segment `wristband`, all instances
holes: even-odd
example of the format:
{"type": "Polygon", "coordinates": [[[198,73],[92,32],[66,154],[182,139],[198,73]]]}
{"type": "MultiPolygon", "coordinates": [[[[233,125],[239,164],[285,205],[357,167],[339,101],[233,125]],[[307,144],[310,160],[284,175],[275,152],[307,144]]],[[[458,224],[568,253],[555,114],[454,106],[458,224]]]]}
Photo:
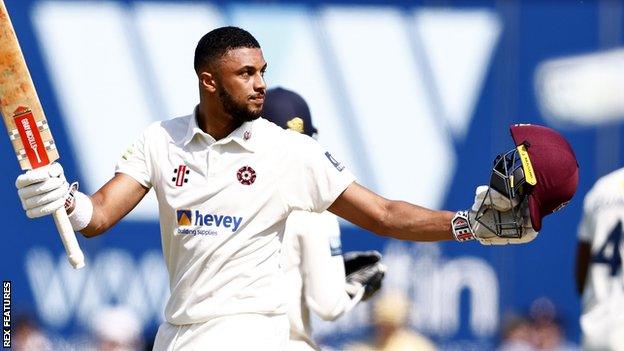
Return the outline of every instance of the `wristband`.
{"type": "Polygon", "coordinates": [[[80,231],[88,226],[92,218],[93,212],[93,205],[91,200],[88,196],[83,193],[75,190],[73,195],[75,206],[74,204],[74,209],[68,216],[74,230],[75,231],[80,231]]]}
{"type": "Polygon", "coordinates": [[[475,237],[469,221],[469,211],[458,211],[455,215],[451,221],[452,230],[455,240],[462,242],[473,240],[475,239],[475,237]]]}

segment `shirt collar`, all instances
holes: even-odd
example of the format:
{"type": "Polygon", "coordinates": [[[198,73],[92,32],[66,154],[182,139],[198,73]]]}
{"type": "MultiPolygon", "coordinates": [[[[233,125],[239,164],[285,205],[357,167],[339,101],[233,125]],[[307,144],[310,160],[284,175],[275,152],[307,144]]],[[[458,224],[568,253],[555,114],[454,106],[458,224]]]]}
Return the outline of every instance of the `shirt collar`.
{"type": "Polygon", "coordinates": [[[253,128],[256,120],[245,122],[226,137],[221,140],[217,141],[217,144],[226,144],[232,141],[234,141],[247,150],[251,152],[255,152],[255,144],[254,140],[257,138],[252,134],[253,128]]]}
{"type": "Polygon", "coordinates": [[[190,116],[189,121],[187,128],[186,134],[182,140],[185,146],[189,144],[192,140],[196,134],[205,135],[212,139],[212,142],[214,142],[214,138],[199,128],[197,121],[198,110],[199,106],[196,106],[194,110],[192,115],[190,116]]]}
{"type": "Polygon", "coordinates": [[[229,135],[222,139],[217,141],[210,135],[202,130],[197,123],[198,110],[199,106],[195,106],[194,112],[190,117],[188,127],[183,142],[185,146],[189,144],[197,133],[209,138],[211,142],[210,144],[217,144],[224,145],[232,141],[237,143],[248,151],[253,152],[255,151],[255,145],[252,131],[254,123],[256,120],[244,123],[229,134],[229,135]]]}

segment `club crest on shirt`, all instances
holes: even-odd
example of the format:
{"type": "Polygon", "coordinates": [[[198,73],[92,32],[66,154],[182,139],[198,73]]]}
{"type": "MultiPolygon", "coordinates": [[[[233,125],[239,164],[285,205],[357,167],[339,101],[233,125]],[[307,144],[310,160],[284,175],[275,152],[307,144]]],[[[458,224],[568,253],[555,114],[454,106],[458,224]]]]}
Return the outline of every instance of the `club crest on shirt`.
{"type": "Polygon", "coordinates": [[[182,186],[186,183],[188,183],[188,175],[190,174],[190,170],[188,168],[185,164],[182,164],[173,170],[173,176],[171,180],[173,181],[176,186],[180,187],[182,186]]]}
{"type": "Polygon", "coordinates": [[[237,172],[237,179],[241,184],[245,185],[249,185],[253,184],[256,178],[256,173],[254,169],[249,166],[242,166],[237,172]]]}

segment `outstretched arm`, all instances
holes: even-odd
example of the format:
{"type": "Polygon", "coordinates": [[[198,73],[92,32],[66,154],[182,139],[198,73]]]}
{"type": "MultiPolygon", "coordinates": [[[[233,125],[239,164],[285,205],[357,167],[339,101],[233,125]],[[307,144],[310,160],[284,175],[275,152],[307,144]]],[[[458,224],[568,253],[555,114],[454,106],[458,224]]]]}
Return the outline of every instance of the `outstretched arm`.
{"type": "Polygon", "coordinates": [[[454,213],[446,211],[436,211],[401,201],[396,201],[385,199],[354,181],[335,201],[329,208],[331,212],[363,228],[380,235],[392,237],[398,239],[416,241],[441,241],[454,239],[451,228],[451,223],[454,213]]]}

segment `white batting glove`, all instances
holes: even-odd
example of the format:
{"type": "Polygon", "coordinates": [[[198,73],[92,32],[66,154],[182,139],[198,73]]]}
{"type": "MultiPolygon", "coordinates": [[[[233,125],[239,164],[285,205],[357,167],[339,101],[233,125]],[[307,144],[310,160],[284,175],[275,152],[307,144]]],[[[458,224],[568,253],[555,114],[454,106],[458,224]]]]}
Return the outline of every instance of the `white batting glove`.
{"type": "Polygon", "coordinates": [[[486,185],[481,185],[476,188],[475,195],[475,199],[471,209],[477,212],[482,203],[489,208],[492,208],[503,212],[508,211],[512,208],[517,206],[519,202],[517,198],[511,199],[511,200],[494,189],[486,185]],[[490,189],[490,193],[486,197],[488,189],[490,189]]]}
{"type": "Polygon", "coordinates": [[[36,218],[51,214],[58,209],[64,206],[66,198],[69,192],[69,185],[65,178],[62,166],[56,162],[49,165],[28,171],[17,177],[15,184],[18,190],[18,195],[21,201],[23,208],[29,218],[36,218]]]}
{"type": "MultiPolygon", "coordinates": [[[[521,232],[521,236],[518,238],[509,238],[499,237],[486,227],[494,228],[496,216],[500,215],[500,222],[511,223],[514,217],[512,211],[502,212],[492,209],[488,210],[479,218],[479,222],[473,219],[474,224],[473,228],[476,238],[481,244],[486,245],[524,244],[534,240],[538,234],[532,227],[527,205],[523,205],[523,211],[521,232]]],[[[471,210],[472,216],[477,214],[471,210]]]]}
{"type": "MultiPolygon", "coordinates": [[[[451,222],[454,236],[456,240],[462,242],[476,239],[483,245],[523,244],[532,241],[539,234],[532,227],[528,207],[526,203],[521,204],[522,220],[519,238],[512,238],[500,237],[488,228],[495,228],[496,221],[503,223],[511,223],[514,218],[512,210],[519,205],[517,199],[512,200],[487,186],[480,186],[476,188],[475,197],[475,201],[470,210],[457,212],[451,222]],[[482,203],[487,208],[478,221],[476,219],[477,213],[482,203]],[[488,188],[490,191],[488,196],[488,188]]],[[[512,232],[515,234],[515,228],[512,232]]]]}
{"type": "Polygon", "coordinates": [[[461,242],[473,240],[478,240],[481,244],[486,245],[525,244],[536,238],[538,234],[532,227],[530,223],[530,217],[526,214],[522,219],[522,226],[520,230],[520,237],[514,238],[500,237],[488,228],[495,228],[495,218],[500,217],[500,222],[511,222],[513,215],[512,211],[503,212],[493,209],[487,209],[477,222],[476,218],[477,212],[472,210],[466,211],[458,211],[451,221],[453,233],[456,240],[461,242]]]}

